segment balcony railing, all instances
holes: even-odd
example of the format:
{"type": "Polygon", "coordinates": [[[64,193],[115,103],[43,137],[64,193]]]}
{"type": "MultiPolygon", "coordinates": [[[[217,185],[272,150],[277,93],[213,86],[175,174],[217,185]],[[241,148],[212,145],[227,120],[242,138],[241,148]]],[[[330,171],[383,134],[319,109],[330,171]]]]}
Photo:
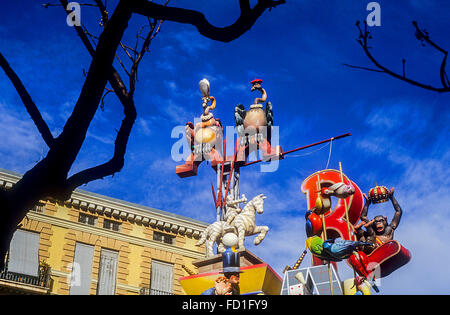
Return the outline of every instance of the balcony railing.
{"type": "Polygon", "coordinates": [[[174,295],[174,293],[160,290],[148,288],[141,288],[140,291],[140,295],[174,295]]]}
{"type": "Polygon", "coordinates": [[[47,265],[41,265],[39,268],[38,275],[36,276],[27,275],[8,271],[7,266],[4,269],[0,270],[0,279],[6,280],[22,284],[37,286],[42,288],[46,288],[46,289],[50,288],[50,267],[47,265]]]}

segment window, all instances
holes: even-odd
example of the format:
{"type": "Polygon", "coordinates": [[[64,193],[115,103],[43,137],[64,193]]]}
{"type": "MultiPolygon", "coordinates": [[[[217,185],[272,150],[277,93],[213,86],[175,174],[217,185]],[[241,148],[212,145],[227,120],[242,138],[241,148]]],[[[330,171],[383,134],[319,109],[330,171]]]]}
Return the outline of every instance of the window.
{"type": "Polygon", "coordinates": [[[162,262],[153,260],[151,264],[151,280],[150,295],[168,295],[172,294],[173,272],[173,265],[169,263],[162,262]]]}
{"type": "Polygon", "coordinates": [[[17,230],[14,234],[10,245],[8,261],[8,271],[14,273],[33,276],[38,276],[39,266],[39,259],[38,255],[40,234],[32,232],[21,230],[17,230]]]}
{"type": "Polygon", "coordinates": [[[38,204],[34,206],[31,210],[32,211],[40,213],[44,213],[45,208],[45,204],[39,203],[38,204]]]}
{"type": "Polygon", "coordinates": [[[115,295],[115,285],[117,269],[118,256],[117,252],[105,249],[101,249],[100,266],[98,287],[97,292],[98,295],[115,295]]]}
{"type": "Polygon", "coordinates": [[[103,228],[108,229],[110,230],[119,232],[120,230],[121,223],[114,221],[105,219],[103,223],[103,228]]]}
{"type": "Polygon", "coordinates": [[[94,251],[94,247],[92,246],[81,243],[76,243],[75,250],[74,260],[72,266],[72,275],[70,283],[70,288],[69,295],[89,295],[90,292],[92,267],[94,251]]]}
{"type": "Polygon", "coordinates": [[[154,240],[166,243],[167,244],[173,245],[174,243],[175,237],[170,235],[158,232],[154,232],[153,235],[153,240],[154,240]]]}
{"type": "Polygon", "coordinates": [[[94,216],[89,215],[84,213],[80,213],[79,215],[78,222],[89,225],[95,226],[96,224],[97,218],[94,216]]]}

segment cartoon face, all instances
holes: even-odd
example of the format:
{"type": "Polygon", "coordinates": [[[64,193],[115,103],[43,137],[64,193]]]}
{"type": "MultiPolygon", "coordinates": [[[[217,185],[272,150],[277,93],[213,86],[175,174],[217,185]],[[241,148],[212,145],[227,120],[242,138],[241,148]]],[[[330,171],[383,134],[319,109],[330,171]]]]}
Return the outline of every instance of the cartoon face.
{"type": "Polygon", "coordinates": [[[329,195],[333,195],[339,198],[346,198],[351,195],[355,193],[355,189],[352,185],[348,185],[342,182],[333,185],[329,187],[325,192],[329,195]]]}
{"type": "Polygon", "coordinates": [[[373,226],[376,232],[376,234],[383,234],[386,226],[387,224],[385,217],[382,216],[378,216],[374,218],[373,226]]]}

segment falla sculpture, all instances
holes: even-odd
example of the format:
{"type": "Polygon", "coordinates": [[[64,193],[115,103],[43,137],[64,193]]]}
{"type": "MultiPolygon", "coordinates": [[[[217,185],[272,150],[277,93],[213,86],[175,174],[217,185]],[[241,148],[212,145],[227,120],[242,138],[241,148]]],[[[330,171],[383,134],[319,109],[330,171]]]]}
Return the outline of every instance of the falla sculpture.
{"type": "Polygon", "coordinates": [[[180,165],[176,167],[176,173],[181,177],[195,176],[197,173],[198,166],[204,161],[210,161],[212,166],[216,166],[218,162],[222,160],[223,128],[222,124],[219,118],[215,118],[212,112],[216,106],[216,98],[210,95],[210,82],[206,79],[202,79],[199,83],[199,87],[202,94],[202,102],[203,112],[199,121],[195,125],[191,122],[186,123],[185,130],[185,136],[190,148],[191,152],[184,165],[180,165]]]}
{"type": "Polygon", "coordinates": [[[217,250],[219,254],[223,253],[225,249],[223,242],[223,236],[228,233],[236,234],[237,240],[236,249],[243,250],[245,249],[244,242],[246,236],[258,235],[254,240],[254,245],[259,245],[265,237],[270,227],[256,225],[255,220],[256,214],[262,214],[264,210],[264,200],[267,197],[262,194],[259,194],[252,199],[241,209],[238,205],[239,203],[247,201],[244,194],[240,200],[235,200],[229,194],[227,197],[227,211],[224,220],[218,220],[211,224],[203,231],[199,240],[196,244],[197,246],[206,245],[206,257],[210,257],[214,256],[214,244],[217,243],[217,250]]]}
{"type": "MultiPolygon", "coordinates": [[[[258,214],[263,214],[265,195],[260,194],[249,200],[240,192],[241,168],[259,163],[283,159],[285,155],[350,136],[352,134],[347,133],[287,151],[283,151],[279,145],[275,145],[277,130],[274,125],[272,104],[268,99],[268,94],[262,86],[262,79],[252,80],[250,91],[260,93],[260,97],[254,98],[248,109],[239,103],[234,109],[235,134],[225,135],[221,120],[214,116],[213,112],[217,105],[217,100],[211,93],[211,87],[207,78],[199,81],[203,111],[198,122],[185,124],[185,135],[190,152],[185,164],[176,166],[176,174],[182,178],[197,175],[198,167],[203,161],[207,161],[216,174],[216,187],[211,183],[216,219],[202,233],[196,245],[205,247],[205,259],[197,262],[200,274],[183,277],[179,280],[186,292],[190,294],[205,294],[210,291],[218,294],[218,287],[229,287],[230,282],[222,277],[214,279],[215,285],[206,286],[215,274],[203,268],[220,257],[230,253],[230,247],[227,251],[226,238],[231,236],[236,241],[231,250],[241,253],[247,258],[253,255],[244,246],[245,237],[256,235],[252,242],[258,246],[265,238],[269,230],[268,226],[256,225],[258,214]],[[247,161],[251,152],[256,152],[262,159],[254,161],[247,161]],[[227,142],[235,144],[233,152],[227,152],[227,142]]],[[[267,264],[259,263],[245,267],[245,276],[241,280],[246,292],[263,292],[277,295],[281,286],[281,280],[267,264]],[[264,279],[260,279],[261,271],[266,275],[264,279]]],[[[331,196],[339,198],[344,195],[352,193],[352,186],[339,184],[334,186],[329,185],[321,194],[322,202],[321,210],[325,211],[331,196]]]]}
{"type": "MultiPolygon", "coordinates": [[[[400,221],[402,210],[394,196],[394,189],[389,190],[386,186],[377,186],[370,190],[367,197],[355,183],[343,174],[341,165],[339,161],[339,170],[328,169],[316,172],[307,177],[302,183],[301,191],[307,195],[308,210],[305,215],[306,223],[305,227],[306,233],[305,249],[293,267],[286,266],[285,271],[298,269],[308,250],[311,252],[313,265],[329,264],[335,262],[345,260],[355,273],[355,279],[349,279],[348,283],[364,283],[369,284],[369,290],[365,293],[370,293],[370,287],[379,292],[374,280],[386,277],[409,262],[411,258],[410,252],[397,241],[393,239],[393,234],[400,221]],[[369,220],[367,216],[369,205],[390,201],[392,202],[395,212],[393,219],[389,224],[386,217],[376,216],[373,220],[369,220]],[[330,196],[337,197],[337,204],[332,207],[330,196]]],[[[357,293],[361,293],[362,289],[356,289],[357,293]]]]}
{"type": "Polygon", "coordinates": [[[240,148],[238,156],[238,161],[246,161],[249,154],[253,151],[260,149],[264,160],[282,158],[282,151],[280,146],[271,147],[273,123],[273,107],[271,102],[267,100],[268,96],[266,91],[262,86],[262,79],[255,79],[251,81],[251,92],[257,91],[261,93],[261,97],[255,98],[249,110],[245,109],[244,105],[238,104],[235,108],[235,122],[236,130],[240,139],[240,148]],[[262,105],[266,102],[265,107],[262,105]]]}

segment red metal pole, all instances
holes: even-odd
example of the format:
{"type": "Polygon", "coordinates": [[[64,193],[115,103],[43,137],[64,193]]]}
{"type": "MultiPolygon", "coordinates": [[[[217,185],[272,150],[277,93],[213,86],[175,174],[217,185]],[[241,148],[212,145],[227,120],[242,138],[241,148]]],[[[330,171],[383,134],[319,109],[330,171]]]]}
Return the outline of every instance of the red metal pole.
{"type": "Polygon", "coordinates": [[[237,158],[237,149],[239,138],[237,138],[234,150],[234,157],[231,166],[228,179],[225,193],[224,198],[224,202],[226,202],[227,194],[228,196],[229,187],[231,180],[232,175],[234,171],[234,165],[237,158]]]}
{"type": "MultiPolygon", "coordinates": [[[[347,133],[335,137],[311,144],[301,147],[287,151],[281,153],[280,155],[281,157],[287,154],[295,152],[301,150],[305,149],[318,145],[328,142],[343,138],[349,136],[351,136],[351,133],[347,133]]],[[[259,160],[250,162],[243,165],[243,166],[247,166],[258,163],[263,161],[263,159],[261,159],[259,160]]]]}
{"type": "Polygon", "coordinates": [[[218,205],[217,206],[217,201],[215,191],[212,183],[211,182],[211,187],[214,201],[215,205],[216,209],[218,205]]]}
{"type": "Polygon", "coordinates": [[[222,211],[223,209],[223,196],[222,192],[223,178],[224,167],[226,159],[226,145],[227,141],[225,136],[224,138],[223,155],[223,159],[220,176],[220,184],[218,196],[218,201],[222,211]]]}

